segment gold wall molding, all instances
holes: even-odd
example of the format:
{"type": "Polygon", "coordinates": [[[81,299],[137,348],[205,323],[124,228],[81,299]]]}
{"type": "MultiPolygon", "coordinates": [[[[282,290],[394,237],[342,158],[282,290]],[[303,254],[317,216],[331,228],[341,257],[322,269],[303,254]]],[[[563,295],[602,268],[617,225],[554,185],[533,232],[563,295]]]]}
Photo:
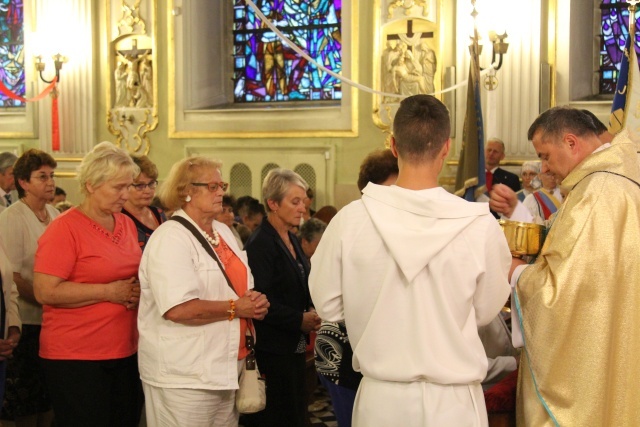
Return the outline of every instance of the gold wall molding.
{"type": "MultiPolygon", "coordinates": [[[[524,159],[520,160],[513,160],[501,161],[499,165],[502,166],[522,166],[524,162],[535,160],[538,160],[536,159],[524,159]]],[[[448,166],[458,166],[459,162],[458,160],[450,160],[446,162],[447,167],[448,166]]]]}
{"type": "Polygon", "coordinates": [[[80,162],[84,159],[80,157],[78,158],[57,157],[54,157],[57,163],[58,162],[80,162]]]}

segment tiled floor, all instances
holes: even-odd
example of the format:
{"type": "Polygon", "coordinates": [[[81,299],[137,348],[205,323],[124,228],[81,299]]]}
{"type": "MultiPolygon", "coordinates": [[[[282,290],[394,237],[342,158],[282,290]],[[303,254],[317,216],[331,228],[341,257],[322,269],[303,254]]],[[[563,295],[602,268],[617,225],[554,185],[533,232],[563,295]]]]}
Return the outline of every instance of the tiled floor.
{"type": "Polygon", "coordinates": [[[311,414],[311,425],[315,427],[337,427],[338,425],[334,414],[333,409],[329,395],[325,388],[319,384],[314,393],[314,401],[309,407],[311,414]]]}
{"type": "MultiPolygon", "coordinates": [[[[321,385],[318,385],[313,395],[313,401],[309,406],[311,427],[338,427],[329,395],[325,388],[321,385]]],[[[240,427],[242,427],[242,417],[240,420],[240,427]]]]}

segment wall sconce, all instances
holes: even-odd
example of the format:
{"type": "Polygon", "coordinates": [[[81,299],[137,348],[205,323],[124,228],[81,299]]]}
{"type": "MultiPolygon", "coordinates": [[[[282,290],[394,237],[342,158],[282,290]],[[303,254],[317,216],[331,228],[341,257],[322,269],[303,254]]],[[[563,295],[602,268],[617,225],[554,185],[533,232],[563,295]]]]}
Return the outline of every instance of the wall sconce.
{"type": "Polygon", "coordinates": [[[505,40],[508,36],[504,26],[509,19],[506,15],[508,4],[507,0],[470,0],[472,8],[471,14],[473,26],[473,31],[471,35],[472,42],[478,49],[478,55],[481,54],[483,45],[479,41],[487,34],[492,47],[491,58],[491,63],[495,72],[502,67],[504,55],[507,53],[509,45],[505,40]],[[480,8],[484,13],[478,13],[477,3],[480,4],[480,8]]]}
{"type": "Polygon", "coordinates": [[[489,31],[489,39],[492,43],[492,64],[495,64],[496,60],[496,55],[498,55],[498,63],[494,70],[498,70],[501,68],[503,61],[503,55],[507,53],[508,48],[509,44],[504,41],[507,37],[506,30],[501,36],[494,31],[489,31]]]}
{"type": "MultiPolygon", "coordinates": [[[[484,88],[489,91],[495,90],[498,85],[498,80],[495,73],[502,67],[504,56],[507,52],[509,44],[505,42],[507,35],[506,31],[500,34],[494,30],[485,31],[481,33],[488,33],[489,39],[492,44],[491,65],[492,68],[485,76],[482,83],[484,88]]],[[[480,56],[483,46],[479,43],[481,31],[478,30],[478,12],[476,8],[476,4],[477,0],[471,0],[472,8],[471,16],[473,19],[473,33],[471,36],[471,44],[469,48],[472,55],[480,56]]],[[[491,25],[494,27],[500,24],[500,20],[491,25]]],[[[481,66],[480,70],[485,70],[481,66]]]]}
{"type": "MultiPolygon", "coordinates": [[[[53,55],[52,59],[54,60],[55,78],[59,83],[60,79],[60,71],[64,62],[65,64],[68,60],[67,58],[58,53],[58,54],[53,55]]],[[[36,59],[36,68],[42,81],[46,83],[52,83],[55,79],[47,80],[43,77],[43,72],[45,69],[45,63],[42,59],[42,55],[39,55],[35,57],[36,59]]]]}

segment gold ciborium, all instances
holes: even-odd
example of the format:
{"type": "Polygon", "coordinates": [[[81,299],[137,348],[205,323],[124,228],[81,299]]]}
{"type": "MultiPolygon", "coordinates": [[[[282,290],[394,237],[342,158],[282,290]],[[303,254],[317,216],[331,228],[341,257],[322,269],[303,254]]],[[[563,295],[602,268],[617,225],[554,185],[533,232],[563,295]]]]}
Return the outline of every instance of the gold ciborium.
{"type": "Polygon", "coordinates": [[[539,253],[544,241],[545,233],[545,227],[539,224],[519,222],[502,219],[498,221],[504,233],[510,249],[511,253],[514,257],[535,256],[539,253]]]}

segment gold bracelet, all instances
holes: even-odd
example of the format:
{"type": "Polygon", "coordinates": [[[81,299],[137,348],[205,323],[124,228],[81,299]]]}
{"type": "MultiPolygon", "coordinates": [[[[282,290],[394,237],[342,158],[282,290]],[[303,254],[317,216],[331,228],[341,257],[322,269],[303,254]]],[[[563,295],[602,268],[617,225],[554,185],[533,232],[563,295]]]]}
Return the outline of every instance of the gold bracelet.
{"type": "Polygon", "coordinates": [[[231,299],[229,301],[230,305],[230,309],[226,311],[229,313],[229,317],[228,320],[231,321],[235,318],[235,301],[231,299]]]}

